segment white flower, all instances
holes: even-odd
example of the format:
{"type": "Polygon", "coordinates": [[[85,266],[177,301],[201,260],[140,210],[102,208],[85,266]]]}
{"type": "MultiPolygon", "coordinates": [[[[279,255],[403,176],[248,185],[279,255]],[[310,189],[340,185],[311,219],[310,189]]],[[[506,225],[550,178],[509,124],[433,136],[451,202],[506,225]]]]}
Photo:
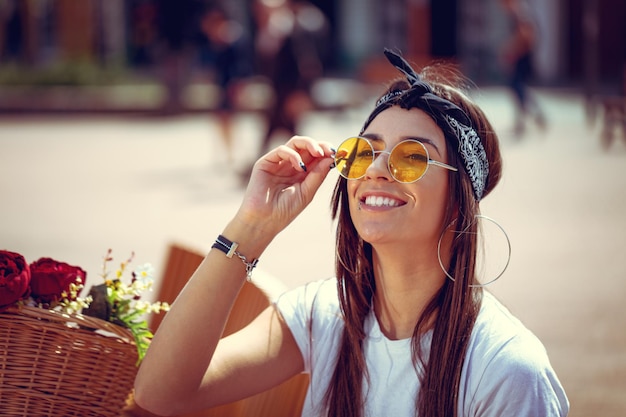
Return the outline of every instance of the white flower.
{"type": "Polygon", "coordinates": [[[153,281],[154,271],[153,267],[150,263],[146,263],[139,266],[134,270],[134,276],[136,280],[141,281],[145,283],[153,281]]]}

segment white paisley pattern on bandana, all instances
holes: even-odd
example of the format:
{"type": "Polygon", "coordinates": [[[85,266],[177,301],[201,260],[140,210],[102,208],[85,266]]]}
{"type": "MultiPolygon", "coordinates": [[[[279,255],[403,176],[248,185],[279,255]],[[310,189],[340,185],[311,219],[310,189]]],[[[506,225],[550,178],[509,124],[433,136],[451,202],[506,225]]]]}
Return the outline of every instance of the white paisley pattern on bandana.
{"type": "Polygon", "coordinates": [[[486,152],[481,142],[480,138],[474,129],[459,122],[454,118],[448,115],[444,116],[457,137],[459,142],[459,152],[465,163],[464,165],[472,183],[477,201],[480,201],[483,195],[489,171],[488,162],[486,152]]]}

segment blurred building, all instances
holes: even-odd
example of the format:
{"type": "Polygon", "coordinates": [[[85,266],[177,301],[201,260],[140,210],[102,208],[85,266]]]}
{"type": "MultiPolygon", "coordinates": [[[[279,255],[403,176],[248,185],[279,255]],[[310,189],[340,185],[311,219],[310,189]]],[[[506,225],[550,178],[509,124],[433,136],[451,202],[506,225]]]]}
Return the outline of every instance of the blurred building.
{"type": "MultiPolygon", "coordinates": [[[[194,13],[176,12],[183,10],[198,10],[212,1],[206,0],[178,0],[165,12],[163,0],[0,0],[0,85],[12,85],[25,75],[24,67],[44,72],[51,68],[64,68],[57,75],[64,84],[81,83],[71,78],[72,68],[80,67],[99,76],[119,71],[158,78],[163,74],[157,69],[163,64],[169,45],[165,29],[175,27],[167,23],[174,19],[184,19],[179,22],[176,44],[187,52],[187,65],[196,65],[197,23],[194,13]],[[9,77],[7,68],[21,69],[9,77]]],[[[426,63],[434,58],[454,61],[477,83],[498,83],[502,81],[502,71],[498,60],[499,44],[504,32],[503,13],[497,0],[310,0],[328,16],[331,34],[326,59],[326,73],[331,76],[361,77],[372,81],[387,75],[388,68],[381,60],[383,47],[397,48],[417,64],[426,63]]],[[[626,51],[626,2],[622,0],[529,0],[536,17],[541,40],[536,59],[537,82],[547,85],[584,85],[589,89],[617,85],[623,80],[626,51]]],[[[223,5],[254,36],[249,0],[223,0],[223,5]]],[[[56,82],[46,78],[47,84],[56,82]]]]}

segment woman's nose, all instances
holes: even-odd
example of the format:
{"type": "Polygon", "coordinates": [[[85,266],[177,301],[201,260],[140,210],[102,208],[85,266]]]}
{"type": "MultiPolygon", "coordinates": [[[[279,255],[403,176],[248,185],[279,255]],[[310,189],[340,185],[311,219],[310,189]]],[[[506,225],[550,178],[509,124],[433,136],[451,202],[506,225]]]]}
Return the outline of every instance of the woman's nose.
{"type": "Polygon", "coordinates": [[[389,171],[388,164],[389,152],[383,151],[377,151],[374,156],[374,159],[370,166],[367,169],[365,173],[365,178],[376,179],[374,178],[386,179],[390,181],[393,180],[389,171]]]}

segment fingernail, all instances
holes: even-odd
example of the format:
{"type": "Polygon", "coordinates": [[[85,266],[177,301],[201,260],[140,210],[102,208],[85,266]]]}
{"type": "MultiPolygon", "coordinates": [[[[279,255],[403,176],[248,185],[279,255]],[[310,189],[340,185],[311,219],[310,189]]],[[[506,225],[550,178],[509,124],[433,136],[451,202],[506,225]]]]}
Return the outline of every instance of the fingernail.
{"type": "Polygon", "coordinates": [[[336,163],[334,162],[332,162],[329,167],[329,170],[331,170],[336,167],[336,163]]]}
{"type": "Polygon", "coordinates": [[[299,166],[301,167],[304,172],[308,172],[307,171],[306,165],[302,162],[299,162],[299,166]]]}

